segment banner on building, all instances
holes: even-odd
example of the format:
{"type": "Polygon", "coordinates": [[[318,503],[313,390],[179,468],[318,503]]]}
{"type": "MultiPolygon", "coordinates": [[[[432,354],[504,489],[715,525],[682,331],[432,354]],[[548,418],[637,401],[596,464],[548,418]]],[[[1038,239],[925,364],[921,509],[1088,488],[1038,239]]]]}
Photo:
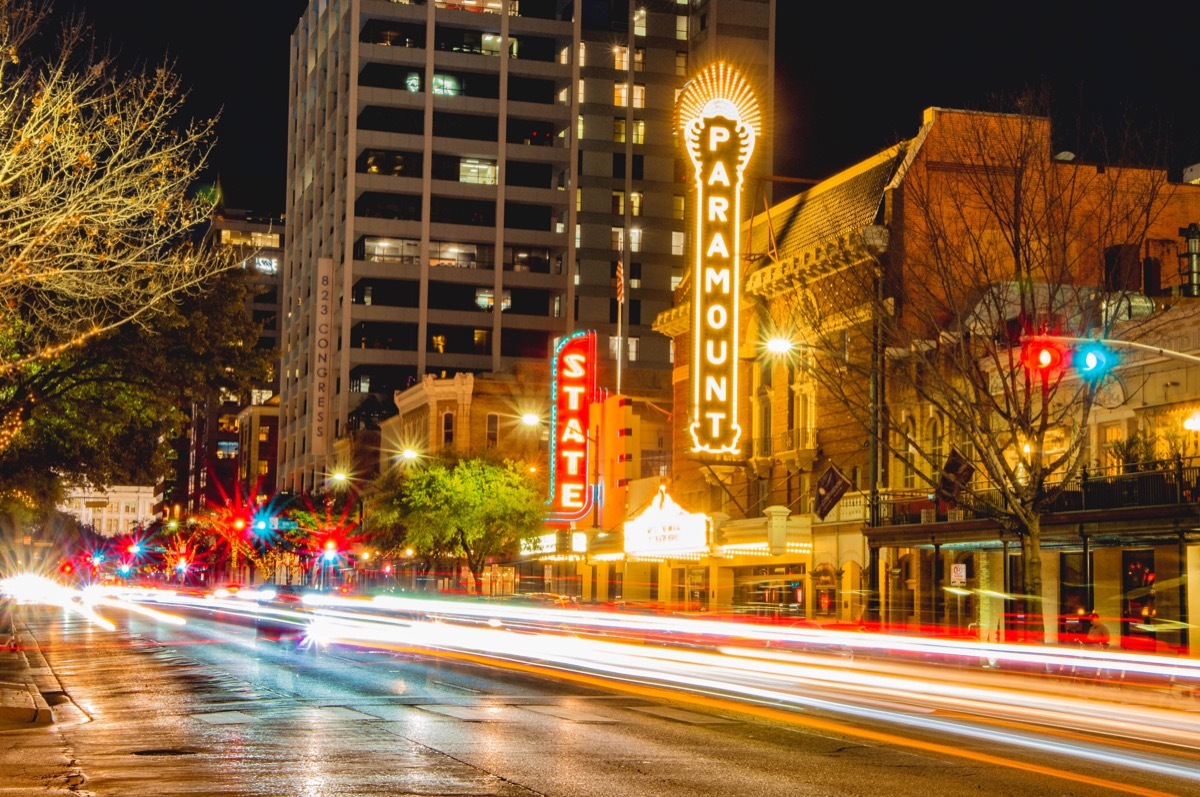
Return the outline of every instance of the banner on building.
{"type": "Polygon", "coordinates": [[[975,472],[975,468],[956,448],[952,448],[941,473],[937,494],[940,499],[953,502],[969,482],[975,472]]]}
{"type": "Polygon", "coordinates": [[[313,346],[310,372],[312,380],[309,402],[311,410],[312,426],[310,438],[308,442],[309,453],[316,457],[323,457],[328,453],[331,421],[333,414],[331,379],[333,366],[332,355],[334,350],[333,303],[334,290],[333,281],[333,261],[329,258],[318,258],[315,271],[311,322],[313,346]]]}
{"type": "Polygon", "coordinates": [[[822,521],[834,507],[849,488],[851,483],[834,465],[830,465],[817,481],[816,496],[814,503],[814,513],[822,521]]]}

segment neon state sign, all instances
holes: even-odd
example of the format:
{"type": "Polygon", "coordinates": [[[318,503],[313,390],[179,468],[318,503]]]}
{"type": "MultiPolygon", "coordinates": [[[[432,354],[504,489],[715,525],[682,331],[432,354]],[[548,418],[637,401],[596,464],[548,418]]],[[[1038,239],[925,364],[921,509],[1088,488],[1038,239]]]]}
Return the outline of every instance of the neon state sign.
{"type": "Polygon", "coordinates": [[[596,331],[575,332],[563,339],[555,349],[551,387],[552,394],[550,495],[547,522],[570,523],[587,517],[594,510],[596,498],[590,478],[593,453],[590,432],[590,407],[596,400],[596,331]]]}
{"type": "Polygon", "coordinates": [[[739,336],[741,199],[744,171],[754,149],[758,123],[758,103],[742,76],[721,62],[705,69],[685,88],[680,100],[680,122],[688,154],[693,165],[697,200],[692,279],[692,348],[690,426],[694,452],[738,454],[739,446],[737,357],[739,336]]]}

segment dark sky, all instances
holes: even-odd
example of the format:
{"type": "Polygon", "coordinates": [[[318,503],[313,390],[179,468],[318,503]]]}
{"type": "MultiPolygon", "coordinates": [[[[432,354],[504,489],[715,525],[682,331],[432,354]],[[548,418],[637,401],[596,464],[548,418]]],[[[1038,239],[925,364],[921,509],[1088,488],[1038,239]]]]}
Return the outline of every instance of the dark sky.
{"type": "MultiPolygon", "coordinates": [[[[777,75],[776,174],[821,179],[917,132],[926,106],[980,108],[993,96],[1045,84],[1053,98],[1056,132],[1062,149],[1072,149],[1077,118],[1088,119],[1082,129],[1094,129],[1096,118],[1112,124],[1129,117],[1143,130],[1162,129],[1172,145],[1167,154],[1172,179],[1179,179],[1183,165],[1200,162],[1200,2],[1163,1],[1143,4],[1105,0],[1077,3],[1025,0],[970,6],[971,19],[922,9],[922,4],[894,4],[881,11],[871,4],[777,0],[779,54],[777,75]]],[[[169,0],[55,0],[61,10],[76,2],[93,24],[99,42],[110,42],[127,62],[172,57],[186,84],[192,86],[191,112],[200,117],[222,112],[213,164],[221,180],[228,206],[275,214],[283,209],[289,38],[307,0],[209,0],[195,5],[169,0]]]]}

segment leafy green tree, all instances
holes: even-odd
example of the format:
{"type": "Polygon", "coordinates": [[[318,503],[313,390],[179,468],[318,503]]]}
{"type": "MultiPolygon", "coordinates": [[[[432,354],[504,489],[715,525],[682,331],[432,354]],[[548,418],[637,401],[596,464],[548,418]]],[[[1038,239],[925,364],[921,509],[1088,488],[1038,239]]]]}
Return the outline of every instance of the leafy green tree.
{"type": "Polygon", "coordinates": [[[168,466],[165,443],[188,421],[183,410],[215,388],[239,394],[270,373],[272,352],[253,348],[260,328],[243,311],[247,286],[243,274],[237,270],[214,277],[205,292],[185,296],[168,306],[153,330],[135,326],[124,327],[26,371],[19,385],[0,385],[0,406],[28,405],[27,417],[20,431],[0,454],[0,514],[11,527],[31,520],[60,499],[63,482],[92,485],[153,483],[168,466]]]}
{"type": "Polygon", "coordinates": [[[202,173],[212,144],[215,120],[188,121],[182,117],[186,91],[168,64],[131,73],[117,69],[113,57],[95,48],[90,29],[77,17],[65,19],[56,37],[50,29],[51,5],[47,0],[0,0],[0,259],[0,455],[0,480],[7,503],[0,511],[12,523],[27,522],[27,515],[53,502],[57,467],[89,472],[97,483],[113,483],[112,474],[158,470],[157,439],[163,420],[178,422],[177,412],[140,388],[136,356],[150,354],[149,362],[165,361],[146,333],[170,325],[192,324],[192,342],[205,346],[204,330],[180,311],[220,274],[237,266],[236,252],[196,246],[194,232],[212,216],[214,198],[194,196],[190,190],[202,173]]]}
{"type": "Polygon", "coordinates": [[[381,489],[376,493],[383,508],[379,513],[394,512],[393,517],[405,530],[407,544],[428,559],[446,553],[464,560],[473,577],[475,593],[481,593],[483,568],[489,558],[512,557],[519,552],[522,542],[536,537],[543,529],[544,499],[522,463],[508,460],[494,461],[488,458],[443,459],[407,470],[401,479],[391,482],[395,491],[386,495],[381,489]]]}

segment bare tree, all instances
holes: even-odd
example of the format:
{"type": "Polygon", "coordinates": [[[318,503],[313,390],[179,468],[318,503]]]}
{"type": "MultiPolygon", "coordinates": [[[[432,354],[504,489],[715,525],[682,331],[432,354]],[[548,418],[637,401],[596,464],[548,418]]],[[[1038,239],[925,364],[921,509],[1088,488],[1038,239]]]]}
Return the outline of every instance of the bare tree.
{"type": "Polygon", "coordinates": [[[775,325],[799,326],[806,372],[828,398],[854,418],[857,430],[870,429],[891,468],[890,486],[951,501],[979,517],[989,518],[1020,540],[1025,559],[1026,594],[1041,597],[1041,516],[1085,463],[1087,424],[1102,383],[1083,379],[1069,368],[1030,369],[1022,362],[1027,343],[1038,336],[1132,338],[1149,333],[1158,318],[1139,314],[1140,248],[1153,234],[1171,194],[1165,170],[1085,164],[1052,155],[1046,105],[1027,98],[1016,115],[945,111],[903,148],[906,155],[884,202],[882,224],[833,238],[826,253],[827,270],[808,274],[796,288],[767,293],[763,311],[775,325]],[[975,469],[975,477],[947,492],[940,479],[952,447],[975,469]]]}
{"type": "Polygon", "coordinates": [[[151,327],[164,305],[235,264],[231,254],[195,248],[187,234],[211,215],[212,202],[188,195],[209,156],[215,119],[179,124],[185,92],[168,65],[132,74],[121,74],[111,56],[97,53],[89,45],[89,30],[79,18],[66,20],[54,44],[43,40],[50,17],[50,5],[42,0],[0,0],[0,229],[0,389],[10,400],[0,423],[0,446],[6,445],[25,418],[34,394],[20,395],[24,378],[46,362],[130,323],[151,327]]]}

